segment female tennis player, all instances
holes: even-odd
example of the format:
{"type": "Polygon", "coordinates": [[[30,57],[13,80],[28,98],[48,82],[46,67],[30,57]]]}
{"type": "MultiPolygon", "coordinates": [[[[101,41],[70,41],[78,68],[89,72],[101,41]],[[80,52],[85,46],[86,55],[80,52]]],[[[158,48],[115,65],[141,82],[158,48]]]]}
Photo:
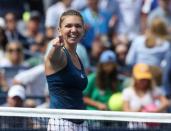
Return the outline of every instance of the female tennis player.
{"type": "MultiPolygon", "coordinates": [[[[85,73],[83,65],[79,57],[76,52],[77,43],[80,41],[83,36],[85,31],[84,28],[84,24],[83,19],[80,13],[74,10],[68,10],[62,14],[59,22],[59,26],[58,30],[59,36],[60,37],[56,38],[49,43],[49,45],[45,58],[45,71],[49,89],[50,101],[50,108],[59,109],[74,109],[81,110],[85,109],[85,106],[83,102],[83,96],[82,91],[86,88],[87,82],[87,77],[85,73]]],[[[56,119],[50,119],[48,126],[48,130],[63,131],[63,130],[72,131],[87,131],[86,123],[82,120],[56,119]]]]}

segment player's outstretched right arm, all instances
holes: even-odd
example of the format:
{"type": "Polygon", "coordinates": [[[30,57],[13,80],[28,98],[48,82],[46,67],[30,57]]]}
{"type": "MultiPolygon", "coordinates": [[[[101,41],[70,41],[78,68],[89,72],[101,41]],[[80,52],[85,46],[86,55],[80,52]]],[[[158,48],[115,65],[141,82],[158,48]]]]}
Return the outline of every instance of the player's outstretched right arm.
{"type": "Polygon", "coordinates": [[[66,64],[66,58],[64,53],[62,49],[63,45],[63,43],[60,38],[61,37],[58,37],[56,38],[49,43],[48,46],[44,59],[45,63],[45,67],[46,73],[49,74],[53,73],[54,72],[58,71],[63,68],[66,64]],[[49,73],[46,72],[51,72],[49,73]]]}

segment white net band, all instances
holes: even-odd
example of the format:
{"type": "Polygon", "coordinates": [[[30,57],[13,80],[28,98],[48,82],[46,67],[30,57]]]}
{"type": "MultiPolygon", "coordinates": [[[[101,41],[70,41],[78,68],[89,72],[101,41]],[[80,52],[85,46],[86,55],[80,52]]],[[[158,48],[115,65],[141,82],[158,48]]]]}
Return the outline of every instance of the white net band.
{"type": "Polygon", "coordinates": [[[0,107],[0,116],[7,116],[26,117],[37,117],[42,118],[40,117],[47,118],[57,118],[62,119],[60,118],[69,119],[75,119],[94,120],[103,120],[116,121],[120,121],[145,122],[165,123],[171,123],[171,114],[167,113],[148,113],[130,112],[123,112],[105,111],[99,111],[81,110],[75,110],[57,109],[45,109],[27,108],[14,108],[4,107],[0,107]]]}

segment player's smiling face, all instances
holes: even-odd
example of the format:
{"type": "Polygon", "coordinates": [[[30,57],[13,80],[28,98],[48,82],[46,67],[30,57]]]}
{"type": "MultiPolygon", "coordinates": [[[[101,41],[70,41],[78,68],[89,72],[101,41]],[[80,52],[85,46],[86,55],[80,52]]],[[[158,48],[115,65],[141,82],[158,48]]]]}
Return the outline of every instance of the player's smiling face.
{"type": "Polygon", "coordinates": [[[69,16],[64,16],[63,18],[63,22],[61,23],[61,27],[59,29],[60,36],[61,34],[63,37],[63,39],[64,43],[73,44],[75,44],[79,42],[82,37],[84,33],[84,26],[82,21],[80,17],[78,16],[73,15],[69,16]]]}

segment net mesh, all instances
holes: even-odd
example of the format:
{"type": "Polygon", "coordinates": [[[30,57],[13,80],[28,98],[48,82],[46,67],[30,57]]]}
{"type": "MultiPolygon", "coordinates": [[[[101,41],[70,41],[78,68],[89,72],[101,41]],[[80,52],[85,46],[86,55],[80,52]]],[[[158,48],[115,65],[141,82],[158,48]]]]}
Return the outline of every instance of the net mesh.
{"type": "Polygon", "coordinates": [[[133,130],[138,131],[171,131],[171,114],[163,113],[133,113],[121,112],[99,111],[95,111],[61,110],[43,109],[23,108],[0,108],[0,130],[5,131],[61,131],[129,131],[133,130]]]}

